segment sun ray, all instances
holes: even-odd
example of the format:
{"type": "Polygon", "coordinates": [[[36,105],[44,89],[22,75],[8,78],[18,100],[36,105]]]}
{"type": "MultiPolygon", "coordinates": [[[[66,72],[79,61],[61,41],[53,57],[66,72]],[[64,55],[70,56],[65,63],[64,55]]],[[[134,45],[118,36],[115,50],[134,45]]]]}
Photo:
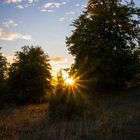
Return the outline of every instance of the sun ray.
{"type": "Polygon", "coordinates": [[[67,83],[65,84],[72,85],[75,83],[73,78],[66,78],[65,82],[67,83]]]}

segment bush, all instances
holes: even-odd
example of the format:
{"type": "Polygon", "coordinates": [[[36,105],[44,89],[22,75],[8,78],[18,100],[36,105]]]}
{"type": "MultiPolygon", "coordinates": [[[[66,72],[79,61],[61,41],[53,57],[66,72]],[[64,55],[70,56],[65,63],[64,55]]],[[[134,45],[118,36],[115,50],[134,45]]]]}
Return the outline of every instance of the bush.
{"type": "Polygon", "coordinates": [[[82,116],[87,106],[87,100],[86,96],[81,93],[77,92],[79,91],[71,92],[73,91],[69,92],[68,89],[68,88],[66,89],[57,89],[55,93],[54,92],[49,101],[49,115],[50,119],[56,120],[59,119],[71,119],[76,116],[80,117],[81,116],[82,116]]]}

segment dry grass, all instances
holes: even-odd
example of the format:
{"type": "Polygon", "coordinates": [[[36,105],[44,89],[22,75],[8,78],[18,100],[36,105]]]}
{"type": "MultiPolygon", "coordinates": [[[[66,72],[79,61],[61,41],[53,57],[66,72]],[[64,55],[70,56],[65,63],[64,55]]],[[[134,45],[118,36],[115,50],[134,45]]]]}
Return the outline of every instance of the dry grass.
{"type": "Polygon", "coordinates": [[[94,96],[90,105],[89,110],[86,111],[84,117],[80,118],[76,118],[70,121],[49,121],[47,114],[47,104],[35,105],[26,106],[22,107],[16,107],[14,106],[8,107],[0,112],[0,140],[139,140],[140,138],[140,91],[138,90],[127,94],[127,93],[117,96],[103,96],[105,95],[99,96],[94,96]]]}

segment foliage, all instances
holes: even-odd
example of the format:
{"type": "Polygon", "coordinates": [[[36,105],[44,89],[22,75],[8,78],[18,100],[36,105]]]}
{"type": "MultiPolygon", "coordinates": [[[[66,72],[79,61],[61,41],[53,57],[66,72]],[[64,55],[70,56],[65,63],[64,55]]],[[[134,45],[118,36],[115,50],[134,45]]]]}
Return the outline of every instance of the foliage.
{"type": "Polygon", "coordinates": [[[68,91],[68,89],[63,89],[60,93],[58,89],[54,94],[53,93],[49,102],[49,116],[52,120],[61,119],[71,119],[76,116],[77,116],[81,117],[85,111],[85,110],[87,106],[87,100],[86,96],[81,93],[80,93],[77,91],[76,90],[73,92],[68,91]]]}
{"type": "MultiPolygon", "coordinates": [[[[0,89],[1,89],[4,83],[6,78],[7,66],[7,61],[6,57],[3,56],[1,52],[0,53],[0,89]]],[[[1,48],[0,47],[0,49],[1,49],[1,48]]]]}
{"type": "Polygon", "coordinates": [[[34,103],[43,101],[45,96],[51,89],[51,71],[50,73],[51,68],[49,62],[49,58],[40,47],[36,47],[30,46],[32,47],[27,46],[23,46],[25,47],[22,47],[22,51],[16,52],[16,57],[15,61],[11,66],[9,72],[9,76],[8,85],[9,83],[12,99],[17,103],[23,104],[30,103],[34,103]]]}
{"type": "Polygon", "coordinates": [[[65,84],[65,78],[64,80],[62,69],[60,69],[57,73],[56,81],[56,85],[54,86],[56,86],[56,90],[58,90],[59,91],[60,89],[60,93],[63,89],[65,84]]]}
{"type": "Polygon", "coordinates": [[[80,91],[79,93],[75,87],[74,89],[74,85],[67,85],[65,84],[65,80],[62,73],[62,70],[59,70],[57,74],[57,81],[55,91],[51,96],[49,102],[49,114],[50,118],[55,120],[56,119],[70,119],[74,117],[75,116],[79,116],[83,114],[87,105],[87,100],[86,96],[84,96],[80,91]]]}
{"type": "Polygon", "coordinates": [[[3,108],[4,96],[4,89],[6,81],[6,77],[7,67],[7,61],[6,57],[3,56],[1,52],[0,53],[0,109],[3,108]]]}
{"type": "Polygon", "coordinates": [[[70,37],[67,37],[66,43],[69,51],[75,58],[75,62],[73,66],[73,71],[77,71],[78,75],[84,75],[80,78],[82,79],[91,81],[91,86],[97,88],[103,89],[108,88],[108,89],[113,88],[126,88],[128,84],[137,78],[140,72],[140,50],[139,46],[140,40],[140,33],[139,35],[140,30],[139,25],[140,27],[140,9],[136,7],[133,2],[124,4],[119,0],[99,0],[101,1],[94,0],[90,0],[86,10],[78,19],[73,22],[75,29],[70,37]]]}

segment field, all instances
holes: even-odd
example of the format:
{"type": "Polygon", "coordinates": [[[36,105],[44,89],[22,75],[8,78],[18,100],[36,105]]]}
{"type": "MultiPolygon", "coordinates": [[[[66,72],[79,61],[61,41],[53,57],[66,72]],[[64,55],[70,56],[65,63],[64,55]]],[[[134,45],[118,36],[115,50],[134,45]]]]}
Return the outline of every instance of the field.
{"type": "Polygon", "coordinates": [[[140,140],[140,90],[136,90],[129,92],[124,92],[123,94],[115,95],[96,95],[91,99],[90,97],[90,102],[88,108],[83,117],[79,118],[75,118],[71,120],[52,121],[48,116],[48,105],[46,104],[35,105],[23,106],[19,107],[12,105],[7,105],[5,109],[0,111],[0,140],[140,140]]]}

